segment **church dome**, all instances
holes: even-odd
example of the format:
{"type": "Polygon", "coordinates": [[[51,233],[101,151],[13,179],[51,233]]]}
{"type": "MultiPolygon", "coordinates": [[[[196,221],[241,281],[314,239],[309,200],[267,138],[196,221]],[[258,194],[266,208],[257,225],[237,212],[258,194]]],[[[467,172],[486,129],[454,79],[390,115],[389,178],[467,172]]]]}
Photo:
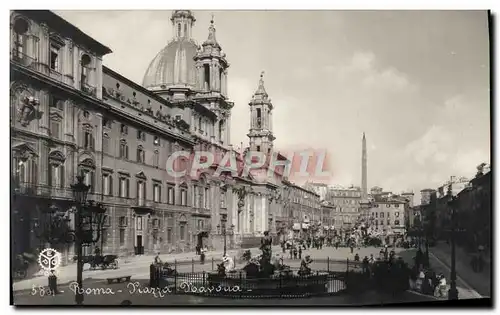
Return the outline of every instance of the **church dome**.
{"type": "Polygon", "coordinates": [[[184,85],[195,86],[196,82],[196,70],[194,58],[196,56],[198,48],[195,42],[188,38],[176,38],[160,51],[151,62],[143,78],[143,86],[146,88],[163,88],[174,85],[184,85]]]}

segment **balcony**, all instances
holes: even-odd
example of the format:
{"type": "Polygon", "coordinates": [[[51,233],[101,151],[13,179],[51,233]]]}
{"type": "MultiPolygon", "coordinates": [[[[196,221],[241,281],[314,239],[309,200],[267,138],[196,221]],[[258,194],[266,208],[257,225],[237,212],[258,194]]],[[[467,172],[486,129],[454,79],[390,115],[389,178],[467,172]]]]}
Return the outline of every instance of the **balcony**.
{"type": "Polygon", "coordinates": [[[96,97],[96,88],[87,84],[82,82],[81,85],[81,90],[86,93],[94,97],[96,97]]]}
{"type": "Polygon", "coordinates": [[[34,67],[37,62],[36,58],[29,57],[29,56],[14,49],[11,53],[11,59],[12,61],[21,65],[25,67],[32,68],[34,67]]]}
{"type": "Polygon", "coordinates": [[[212,210],[203,208],[199,208],[195,207],[197,208],[193,208],[193,214],[196,214],[205,216],[209,216],[211,215],[211,211],[212,210]]]}
{"type": "Polygon", "coordinates": [[[53,79],[57,80],[58,81],[62,81],[62,74],[57,71],[53,69],[50,69],[49,72],[49,76],[53,79]]]}

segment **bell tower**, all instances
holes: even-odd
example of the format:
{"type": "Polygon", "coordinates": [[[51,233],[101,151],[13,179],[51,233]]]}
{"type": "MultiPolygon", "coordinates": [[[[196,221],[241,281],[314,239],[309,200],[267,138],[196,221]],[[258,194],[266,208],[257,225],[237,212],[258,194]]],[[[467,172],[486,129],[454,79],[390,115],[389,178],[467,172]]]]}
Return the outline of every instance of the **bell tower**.
{"type": "Polygon", "coordinates": [[[227,97],[227,68],[230,66],[225,57],[226,56],[216,39],[216,30],[214,26],[213,16],[210,22],[208,38],[198,49],[198,51],[194,59],[196,63],[197,75],[197,90],[201,93],[208,93],[213,92],[217,93],[221,96],[227,97]]]}
{"type": "Polygon", "coordinates": [[[249,101],[251,119],[250,124],[250,129],[248,134],[250,150],[255,151],[262,152],[266,154],[271,152],[273,147],[273,142],[275,139],[272,129],[272,114],[273,106],[264,86],[264,82],[263,78],[264,72],[262,72],[260,76],[259,85],[250,102],[249,101]]]}

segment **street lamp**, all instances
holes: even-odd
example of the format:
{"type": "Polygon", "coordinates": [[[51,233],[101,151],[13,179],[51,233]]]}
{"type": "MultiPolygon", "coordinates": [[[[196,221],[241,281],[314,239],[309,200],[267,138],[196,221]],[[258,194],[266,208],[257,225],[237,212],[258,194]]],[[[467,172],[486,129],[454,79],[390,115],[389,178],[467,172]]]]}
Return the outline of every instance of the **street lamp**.
{"type": "MultiPolygon", "coordinates": [[[[75,249],[77,253],[77,283],[79,288],[83,288],[82,281],[83,268],[82,251],[83,244],[89,244],[97,242],[99,239],[104,217],[106,210],[102,204],[97,204],[93,201],[87,202],[87,196],[91,185],[85,185],[83,173],[77,177],[77,183],[71,185],[76,208],[71,211],[75,216],[75,230],[74,234],[75,238],[75,249]],[[94,231],[98,232],[94,239],[94,231]]],[[[82,306],[84,298],[82,291],[84,290],[77,290],[75,297],[75,303],[82,306]]]]}
{"type": "Polygon", "coordinates": [[[450,284],[450,288],[448,292],[448,300],[458,300],[458,291],[456,285],[456,270],[455,239],[456,219],[456,215],[455,204],[456,198],[452,194],[452,186],[451,182],[448,187],[447,196],[448,194],[448,204],[450,208],[451,212],[451,221],[452,225],[451,236],[451,263],[450,284]]]}
{"type": "Polygon", "coordinates": [[[221,219],[221,221],[220,225],[217,226],[218,229],[220,229],[222,234],[224,238],[223,256],[226,256],[227,246],[226,229],[226,221],[225,219],[221,219]]]}

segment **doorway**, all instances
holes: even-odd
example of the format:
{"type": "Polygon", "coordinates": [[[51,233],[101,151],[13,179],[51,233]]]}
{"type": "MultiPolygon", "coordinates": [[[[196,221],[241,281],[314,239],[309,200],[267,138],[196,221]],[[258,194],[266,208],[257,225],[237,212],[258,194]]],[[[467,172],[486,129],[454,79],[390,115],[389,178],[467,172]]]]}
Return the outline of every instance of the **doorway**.
{"type": "Polygon", "coordinates": [[[142,242],[142,235],[137,235],[136,238],[136,247],[135,254],[138,255],[143,255],[144,253],[144,248],[142,242]]]}

